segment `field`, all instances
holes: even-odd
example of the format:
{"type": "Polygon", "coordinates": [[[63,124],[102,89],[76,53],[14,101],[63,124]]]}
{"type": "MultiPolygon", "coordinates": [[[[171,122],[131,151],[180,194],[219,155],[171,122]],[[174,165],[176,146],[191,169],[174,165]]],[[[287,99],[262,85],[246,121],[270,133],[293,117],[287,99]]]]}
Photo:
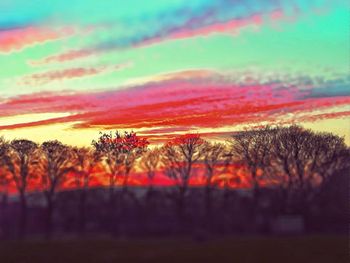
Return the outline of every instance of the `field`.
{"type": "Polygon", "coordinates": [[[4,241],[0,243],[0,263],[62,263],[77,262],[92,263],[115,262],[151,262],[155,263],[160,262],[168,263],[173,262],[193,263],[198,262],[204,263],[209,262],[235,262],[242,263],[249,262],[270,263],[275,262],[292,263],[341,263],[349,262],[348,243],[347,237],[322,236],[312,237],[249,237],[223,238],[200,242],[187,238],[169,239],[148,239],[142,240],[138,239],[124,240],[101,239],[89,240],[59,240],[46,242],[42,241],[4,241]]]}

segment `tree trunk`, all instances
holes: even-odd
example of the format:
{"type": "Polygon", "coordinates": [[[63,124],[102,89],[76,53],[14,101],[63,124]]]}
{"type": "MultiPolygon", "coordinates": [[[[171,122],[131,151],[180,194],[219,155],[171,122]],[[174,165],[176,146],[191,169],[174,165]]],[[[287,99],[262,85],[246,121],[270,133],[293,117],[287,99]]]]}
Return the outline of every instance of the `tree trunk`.
{"type": "Polygon", "coordinates": [[[208,223],[208,227],[211,227],[212,223],[212,189],[210,185],[209,184],[206,188],[205,197],[205,203],[206,215],[206,219],[208,223]]]}
{"type": "Polygon", "coordinates": [[[128,183],[129,175],[130,171],[129,170],[127,171],[126,172],[124,176],[123,183],[123,190],[126,192],[128,189],[128,183]]]}
{"type": "Polygon", "coordinates": [[[1,215],[2,219],[1,226],[3,230],[2,237],[4,239],[8,239],[9,237],[9,226],[8,209],[8,194],[6,191],[3,195],[2,199],[1,208],[1,215]]]}
{"type": "Polygon", "coordinates": [[[151,208],[152,210],[151,205],[152,197],[154,193],[154,190],[152,185],[151,184],[148,188],[146,195],[146,200],[145,198],[146,205],[145,203],[146,210],[146,212],[149,216],[150,212],[151,208]]]}
{"type": "Polygon", "coordinates": [[[109,182],[110,180],[109,185],[109,199],[110,205],[114,207],[115,199],[115,179],[116,175],[114,174],[112,175],[110,175],[109,182]]]}
{"type": "Polygon", "coordinates": [[[86,227],[86,200],[87,194],[86,189],[82,189],[81,196],[80,194],[79,209],[79,222],[80,230],[79,228],[80,235],[84,236],[85,235],[86,227]]]}
{"type": "Polygon", "coordinates": [[[224,190],[223,197],[222,209],[225,211],[229,210],[228,209],[229,204],[229,200],[230,192],[229,187],[230,186],[226,185],[224,190]]]}
{"type": "Polygon", "coordinates": [[[179,192],[179,194],[177,200],[177,206],[178,218],[181,228],[183,228],[185,223],[185,201],[186,187],[180,187],[179,192]]]}
{"type": "Polygon", "coordinates": [[[281,194],[280,207],[280,211],[285,214],[289,213],[289,197],[290,189],[289,187],[285,188],[281,187],[281,194]]]}
{"type": "Polygon", "coordinates": [[[52,235],[53,225],[53,217],[54,207],[53,198],[51,195],[47,195],[46,199],[47,203],[47,209],[46,226],[46,239],[51,239],[52,235]]]}
{"type": "Polygon", "coordinates": [[[257,172],[255,167],[252,171],[253,190],[253,209],[255,215],[256,215],[258,211],[258,207],[260,191],[259,185],[257,177],[257,172]]]}
{"type": "Polygon", "coordinates": [[[27,202],[25,194],[23,191],[20,191],[20,210],[19,229],[19,238],[23,239],[26,235],[27,219],[27,202]]]}
{"type": "Polygon", "coordinates": [[[129,174],[130,170],[127,170],[124,175],[122,186],[122,191],[120,197],[120,204],[119,202],[121,214],[123,215],[125,210],[126,204],[126,198],[129,194],[128,187],[128,182],[129,174]]]}
{"type": "Polygon", "coordinates": [[[154,213],[154,209],[152,201],[154,199],[152,199],[154,192],[153,185],[149,185],[146,196],[143,210],[143,214],[145,218],[144,222],[145,224],[145,229],[148,229],[152,218],[152,214],[154,213]]]}
{"type": "Polygon", "coordinates": [[[114,174],[110,177],[109,194],[109,204],[108,204],[110,212],[107,218],[108,222],[106,225],[107,232],[114,235],[115,236],[119,235],[119,221],[117,208],[119,207],[120,203],[120,193],[116,192],[115,189],[116,178],[116,174],[114,174]]]}

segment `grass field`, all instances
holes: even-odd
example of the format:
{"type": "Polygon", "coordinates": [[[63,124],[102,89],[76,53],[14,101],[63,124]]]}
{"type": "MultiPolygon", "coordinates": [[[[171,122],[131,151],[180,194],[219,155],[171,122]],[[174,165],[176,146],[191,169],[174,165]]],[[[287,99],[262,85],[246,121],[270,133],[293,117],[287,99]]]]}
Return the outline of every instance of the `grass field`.
{"type": "Polygon", "coordinates": [[[219,263],[223,262],[242,263],[248,262],[271,263],[275,262],[286,263],[341,263],[349,262],[348,243],[347,237],[336,237],[325,236],[321,237],[282,237],[278,238],[246,237],[216,239],[199,243],[190,239],[182,238],[176,239],[116,240],[101,239],[95,240],[62,240],[46,242],[40,241],[22,241],[0,242],[0,263],[67,263],[74,262],[95,263],[114,262],[119,263],[146,262],[163,263],[180,262],[184,263],[211,262],[219,263]]]}

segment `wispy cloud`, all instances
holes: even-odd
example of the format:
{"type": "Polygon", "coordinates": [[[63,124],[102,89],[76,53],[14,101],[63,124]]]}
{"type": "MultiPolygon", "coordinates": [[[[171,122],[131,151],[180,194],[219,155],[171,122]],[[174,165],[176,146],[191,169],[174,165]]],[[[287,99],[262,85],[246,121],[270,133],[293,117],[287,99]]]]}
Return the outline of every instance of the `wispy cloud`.
{"type": "Polygon", "coordinates": [[[113,66],[103,66],[99,67],[81,68],[83,67],[75,68],[71,68],[67,69],[50,71],[42,73],[38,73],[23,77],[19,84],[27,85],[31,85],[38,86],[50,83],[53,81],[62,81],[76,78],[80,78],[87,77],[104,73],[117,70],[121,70],[131,64],[129,63],[122,64],[113,66]]]}
{"type": "Polygon", "coordinates": [[[85,48],[71,50],[55,55],[50,56],[34,62],[36,64],[43,64],[55,62],[63,62],[87,57],[105,52],[123,49],[143,47],[171,40],[190,38],[200,36],[205,36],[222,33],[233,35],[238,34],[241,29],[252,26],[257,29],[265,23],[287,21],[291,21],[295,20],[299,10],[295,10],[291,13],[285,13],[282,8],[264,13],[249,13],[242,17],[241,15],[224,19],[217,16],[216,12],[211,10],[197,17],[189,17],[183,21],[180,25],[166,24],[152,32],[148,32],[149,28],[145,27],[148,30],[142,29],[138,30],[127,36],[114,37],[110,37],[110,39],[85,48]]]}
{"type": "Polygon", "coordinates": [[[3,30],[0,30],[0,53],[8,53],[14,51],[18,51],[28,46],[34,45],[39,43],[43,43],[49,41],[55,40],[73,35],[76,31],[76,29],[72,27],[51,28],[45,27],[29,26],[31,27],[15,28],[3,30]]]}

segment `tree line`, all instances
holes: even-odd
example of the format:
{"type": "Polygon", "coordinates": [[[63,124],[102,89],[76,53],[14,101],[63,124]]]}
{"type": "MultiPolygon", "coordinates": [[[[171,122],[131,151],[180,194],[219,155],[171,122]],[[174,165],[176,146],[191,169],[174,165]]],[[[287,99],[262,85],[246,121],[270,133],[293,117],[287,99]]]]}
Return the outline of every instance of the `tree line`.
{"type": "Polygon", "coordinates": [[[64,144],[56,140],[39,144],[25,139],[6,140],[3,136],[0,140],[0,181],[3,199],[7,201],[9,189],[15,189],[19,199],[19,208],[17,234],[20,238],[26,236],[27,229],[28,209],[27,198],[33,187],[41,192],[46,207],[45,220],[45,233],[48,238],[52,235],[54,219],[59,190],[69,181],[77,188],[79,232],[84,235],[88,220],[88,197],[93,180],[99,177],[107,178],[108,197],[103,204],[108,210],[108,217],[112,223],[108,227],[109,232],[118,232],[118,222],[128,208],[130,199],[143,211],[145,217],[151,216],[152,204],[154,198],[170,198],[176,215],[179,221],[184,223],[189,221],[187,204],[192,187],[191,180],[199,176],[201,180],[201,193],[199,198],[203,206],[203,216],[206,226],[210,226],[217,215],[217,189],[222,193],[223,210],[230,206],[229,197],[233,188],[246,187],[251,193],[250,206],[253,218],[258,212],[260,203],[268,189],[278,197],[278,213],[307,213],[311,203],[335,181],[349,170],[350,151],[343,138],[329,133],[314,132],[296,125],[286,127],[273,127],[269,126],[258,129],[232,133],[231,138],[224,143],[206,141],[198,134],[189,134],[177,136],[161,146],[151,147],[147,138],[142,138],[133,132],[117,132],[101,133],[97,140],[92,141],[91,147],[75,147],[64,144]],[[140,198],[130,189],[129,178],[133,171],[141,172],[148,176],[147,192],[142,198],[142,208],[140,206],[140,198]],[[169,194],[159,197],[153,182],[159,172],[173,181],[169,194]]]}

